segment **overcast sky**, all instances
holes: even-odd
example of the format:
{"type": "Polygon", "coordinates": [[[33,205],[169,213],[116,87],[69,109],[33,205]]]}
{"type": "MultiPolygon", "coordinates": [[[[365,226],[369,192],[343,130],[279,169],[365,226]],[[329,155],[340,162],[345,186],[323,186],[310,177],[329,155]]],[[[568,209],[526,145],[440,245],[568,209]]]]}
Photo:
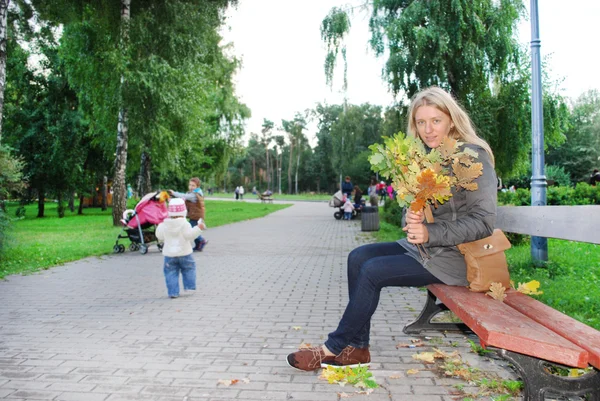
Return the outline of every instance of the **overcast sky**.
{"type": "MultiPolygon", "coordinates": [[[[361,4],[356,0],[240,0],[238,6],[228,12],[227,27],[223,33],[226,42],[233,42],[234,53],[242,59],[242,66],[236,77],[236,91],[241,100],[252,109],[252,117],[247,123],[247,132],[259,132],[264,117],[281,126],[281,119],[292,119],[295,113],[313,107],[318,103],[340,104],[344,98],[341,92],[341,59],[332,90],[326,85],[323,66],[325,47],[320,37],[320,24],[331,8],[348,4],[361,4]]],[[[542,57],[546,59],[553,79],[562,80],[560,88],[564,96],[575,98],[588,89],[600,89],[600,56],[597,50],[600,37],[600,0],[575,0],[568,2],[556,0],[539,0],[539,14],[542,57]]],[[[393,98],[381,76],[384,60],[375,56],[368,46],[370,35],[368,28],[369,12],[354,11],[351,30],[346,42],[348,50],[348,98],[350,103],[371,103],[385,106],[393,103],[393,98]]],[[[519,39],[527,45],[531,37],[529,20],[523,20],[519,26],[519,39]]],[[[315,125],[311,124],[308,134],[313,146],[315,125]]],[[[529,14],[529,1],[525,0],[527,12],[529,14]]]]}

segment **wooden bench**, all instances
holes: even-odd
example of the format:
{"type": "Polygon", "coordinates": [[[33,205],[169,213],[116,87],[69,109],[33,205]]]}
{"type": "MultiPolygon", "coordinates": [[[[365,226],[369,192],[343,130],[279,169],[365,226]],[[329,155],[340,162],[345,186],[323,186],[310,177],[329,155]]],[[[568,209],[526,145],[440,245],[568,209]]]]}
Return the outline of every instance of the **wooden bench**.
{"type": "MultiPolygon", "coordinates": [[[[403,328],[406,334],[417,334],[425,330],[470,330],[478,336],[483,347],[494,349],[514,366],[524,382],[524,401],[544,401],[546,393],[575,396],[592,395],[589,400],[600,401],[600,332],[528,296],[513,290],[507,291],[507,297],[503,303],[481,293],[473,293],[468,288],[435,284],[427,287],[428,293],[426,305],[417,320],[403,328]],[[551,374],[546,368],[547,364],[570,368],[593,368],[591,372],[579,377],[563,377],[551,374]],[[436,323],[431,320],[439,313],[448,310],[454,312],[464,323],[436,323]]],[[[600,206],[538,206],[534,207],[498,207],[497,227],[508,232],[600,244],[600,206]]]]}
{"type": "Polygon", "coordinates": [[[260,194],[257,194],[258,199],[262,202],[260,203],[273,203],[273,199],[272,195],[265,195],[258,193],[260,194]]]}

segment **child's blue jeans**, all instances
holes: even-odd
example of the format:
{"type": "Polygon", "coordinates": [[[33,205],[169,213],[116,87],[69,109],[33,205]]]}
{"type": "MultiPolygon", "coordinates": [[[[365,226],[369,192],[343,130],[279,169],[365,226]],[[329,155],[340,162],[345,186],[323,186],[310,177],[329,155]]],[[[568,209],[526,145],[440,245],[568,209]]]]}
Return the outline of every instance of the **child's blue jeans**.
{"type": "Polygon", "coordinates": [[[344,212],[344,219],[347,220],[351,220],[352,214],[352,212],[344,212]]]}
{"type": "Polygon", "coordinates": [[[164,272],[167,289],[169,297],[178,296],[180,291],[179,284],[179,274],[181,273],[184,290],[196,290],[196,267],[195,262],[191,254],[186,256],[174,257],[164,256],[164,272]]]}

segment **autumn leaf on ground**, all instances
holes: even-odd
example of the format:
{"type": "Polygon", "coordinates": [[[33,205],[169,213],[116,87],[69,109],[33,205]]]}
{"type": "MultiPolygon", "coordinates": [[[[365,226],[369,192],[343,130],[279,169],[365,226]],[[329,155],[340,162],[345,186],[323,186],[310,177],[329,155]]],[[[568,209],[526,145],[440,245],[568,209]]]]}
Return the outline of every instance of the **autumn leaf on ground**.
{"type": "Polygon", "coordinates": [[[311,348],[311,344],[309,343],[304,343],[304,342],[300,344],[299,349],[304,349],[311,348]]]}
{"type": "Polygon", "coordinates": [[[453,359],[459,357],[459,353],[458,351],[454,351],[450,353],[441,350],[436,348],[434,348],[434,353],[435,351],[434,357],[438,359],[453,359]]]}
{"type": "Polygon", "coordinates": [[[388,377],[391,379],[398,379],[403,377],[400,375],[392,375],[388,377]]]}
{"type": "Polygon", "coordinates": [[[539,281],[535,280],[533,280],[527,283],[519,283],[517,289],[520,292],[527,295],[538,295],[543,294],[543,291],[537,291],[540,286],[540,285],[539,281]]]}
{"type": "Polygon", "coordinates": [[[237,379],[221,379],[217,381],[217,385],[223,385],[228,387],[239,382],[239,380],[237,379]]]}
{"type": "Polygon", "coordinates": [[[344,392],[340,392],[342,393],[337,393],[340,398],[349,398],[352,396],[344,392]]]}
{"type": "Polygon", "coordinates": [[[411,375],[419,373],[419,369],[410,369],[406,371],[407,376],[408,375],[411,375]]]}
{"type": "Polygon", "coordinates": [[[421,353],[414,354],[413,353],[412,358],[416,360],[419,360],[425,363],[434,363],[435,358],[434,356],[434,352],[423,352],[421,353]]]}
{"type": "Polygon", "coordinates": [[[493,298],[502,302],[503,302],[507,295],[505,293],[506,289],[501,283],[495,282],[490,285],[490,290],[485,294],[493,298]]]}
{"type": "Polygon", "coordinates": [[[327,366],[322,372],[319,378],[327,380],[331,384],[338,384],[342,386],[349,384],[355,387],[366,389],[372,389],[378,387],[368,366],[359,365],[358,367],[352,368],[348,366],[342,367],[327,366]]]}
{"type": "Polygon", "coordinates": [[[292,326],[292,329],[296,331],[302,330],[301,329],[302,327],[300,326],[292,326]]]}

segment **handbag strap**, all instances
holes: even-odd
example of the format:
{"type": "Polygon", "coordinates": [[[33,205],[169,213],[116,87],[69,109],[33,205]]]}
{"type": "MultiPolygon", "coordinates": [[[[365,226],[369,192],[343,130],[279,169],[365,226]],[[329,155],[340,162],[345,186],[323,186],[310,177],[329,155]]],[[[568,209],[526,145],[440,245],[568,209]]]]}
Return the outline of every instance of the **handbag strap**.
{"type": "Polygon", "coordinates": [[[433,216],[430,204],[426,204],[425,209],[424,207],[424,212],[427,223],[434,223],[435,220],[433,216]]]}

